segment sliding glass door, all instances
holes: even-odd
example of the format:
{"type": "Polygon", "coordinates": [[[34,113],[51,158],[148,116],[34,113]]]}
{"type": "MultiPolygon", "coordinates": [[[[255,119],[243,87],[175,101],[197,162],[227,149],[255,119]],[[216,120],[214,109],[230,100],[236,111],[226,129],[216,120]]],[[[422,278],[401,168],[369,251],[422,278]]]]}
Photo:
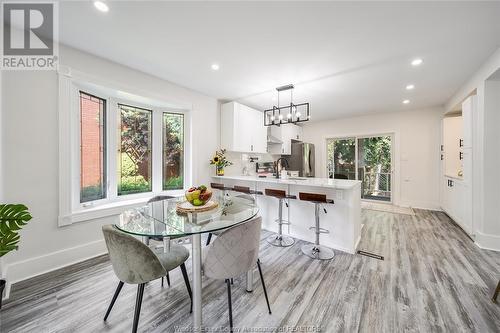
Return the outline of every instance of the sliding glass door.
{"type": "Polygon", "coordinates": [[[338,138],[327,139],[327,169],[329,178],[342,179],[356,179],[362,181],[362,185],[361,198],[367,200],[373,200],[385,202],[391,202],[392,198],[392,135],[379,135],[375,136],[338,138]]]}
{"type": "Polygon", "coordinates": [[[327,146],[328,148],[328,166],[329,178],[344,179],[356,179],[356,142],[355,138],[344,138],[340,139],[332,139],[327,146]]]}

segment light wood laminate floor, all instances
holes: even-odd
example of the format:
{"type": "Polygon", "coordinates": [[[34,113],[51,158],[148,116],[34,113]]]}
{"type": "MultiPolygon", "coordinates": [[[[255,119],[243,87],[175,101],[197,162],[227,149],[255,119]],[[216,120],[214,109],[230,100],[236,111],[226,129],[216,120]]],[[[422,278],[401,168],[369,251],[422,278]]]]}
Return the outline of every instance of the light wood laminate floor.
{"type": "MultiPolygon", "coordinates": [[[[358,249],[374,252],[385,257],[384,261],[337,251],[333,261],[315,261],[301,254],[300,246],[305,243],[299,240],[291,248],[278,248],[268,245],[264,238],[270,233],[263,231],[260,255],[273,313],[268,315],[262,288],[256,274],[254,293],[245,293],[244,278],[235,279],[233,289],[233,310],[235,326],[264,328],[289,327],[318,327],[324,332],[500,332],[500,305],[492,303],[491,297],[500,276],[500,253],[479,249],[444,213],[416,210],[416,216],[364,210],[362,214],[365,225],[358,249]]],[[[118,282],[105,255],[69,267],[21,282],[13,286],[11,297],[0,313],[0,332],[126,332],[131,330],[136,291],[136,286],[125,285],[106,324],[102,319],[118,282]]],[[[177,328],[188,328],[192,321],[189,311],[189,300],[179,269],[171,272],[172,286],[162,288],[159,281],[153,281],[146,286],[139,327],[140,332],[175,332],[177,328]]],[[[206,327],[225,328],[228,323],[227,296],[224,282],[204,279],[203,284],[204,323],[206,327]]],[[[187,268],[190,275],[190,260],[187,268]]]]}

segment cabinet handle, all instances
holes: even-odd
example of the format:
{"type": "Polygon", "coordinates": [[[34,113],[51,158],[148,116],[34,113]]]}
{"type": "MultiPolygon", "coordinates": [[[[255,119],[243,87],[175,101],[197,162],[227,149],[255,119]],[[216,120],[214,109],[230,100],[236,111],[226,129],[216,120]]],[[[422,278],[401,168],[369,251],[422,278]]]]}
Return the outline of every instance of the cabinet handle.
{"type": "Polygon", "coordinates": [[[463,152],[459,152],[459,159],[462,160],[463,160],[463,152]]]}
{"type": "Polygon", "coordinates": [[[443,154],[441,154],[441,160],[445,159],[444,158],[443,154]]]}
{"type": "Polygon", "coordinates": [[[450,180],[450,187],[453,187],[454,185],[454,181],[452,180],[450,180]]]}
{"type": "Polygon", "coordinates": [[[463,147],[463,139],[459,139],[459,147],[463,147]]]}
{"type": "Polygon", "coordinates": [[[444,151],[444,145],[441,145],[440,148],[441,151],[444,151]]]}
{"type": "Polygon", "coordinates": [[[253,145],[251,145],[251,151],[253,151],[253,145]]]}

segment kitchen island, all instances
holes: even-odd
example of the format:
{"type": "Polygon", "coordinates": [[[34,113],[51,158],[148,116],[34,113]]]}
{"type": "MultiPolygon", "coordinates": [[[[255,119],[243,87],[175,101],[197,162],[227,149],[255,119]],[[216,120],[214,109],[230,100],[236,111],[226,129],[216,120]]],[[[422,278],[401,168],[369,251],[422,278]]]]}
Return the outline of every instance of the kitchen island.
{"type": "MultiPolygon", "coordinates": [[[[299,192],[304,192],[324,194],[330,199],[334,199],[334,204],[325,204],[326,214],[322,209],[320,219],[321,227],[329,230],[329,234],[321,234],[320,239],[321,244],[335,249],[354,254],[361,236],[361,204],[360,197],[361,181],[321,178],[293,178],[289,179],[261,178],[254,176],[214,176],[214,182],[221,183],[229,187],[236,185],[249,187],[254,190],[264,192],[266,188],[284,190],[289,194],[298,196],[299,192]]],[[[284,233],[292,237],[314,243],[315,236],[314,231],[308,228],[314,225],[314,204],[296,199],[290,201],[288,207],[284,206],[283,213],[284,219],[289,221],[290,225],[284,226],[284,233]]],[[[259,194],[257,201],[263,221],[263,228],[275,232],[279,229],[275,221],[278,216],[278,199],[259,194]]]]}

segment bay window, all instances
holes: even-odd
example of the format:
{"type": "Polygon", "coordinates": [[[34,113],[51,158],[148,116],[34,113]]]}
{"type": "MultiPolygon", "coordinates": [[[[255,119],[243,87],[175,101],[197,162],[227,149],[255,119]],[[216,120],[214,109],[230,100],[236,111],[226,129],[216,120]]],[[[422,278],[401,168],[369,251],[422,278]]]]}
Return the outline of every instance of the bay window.
{"type": "Polygon", "coordinates": [[[169,103],[87,83],[78,84],[63,76],[60,80],[59,120],[60,124],[60,210],[59,225],[66,225],[81,221],[116,214],[124,207],[142,204],[151,197],[158,194],[181,195],[184,187],[190,181],[189,159],[186,148],[188,111],[182,108],[173,108],[169,103]]]}

